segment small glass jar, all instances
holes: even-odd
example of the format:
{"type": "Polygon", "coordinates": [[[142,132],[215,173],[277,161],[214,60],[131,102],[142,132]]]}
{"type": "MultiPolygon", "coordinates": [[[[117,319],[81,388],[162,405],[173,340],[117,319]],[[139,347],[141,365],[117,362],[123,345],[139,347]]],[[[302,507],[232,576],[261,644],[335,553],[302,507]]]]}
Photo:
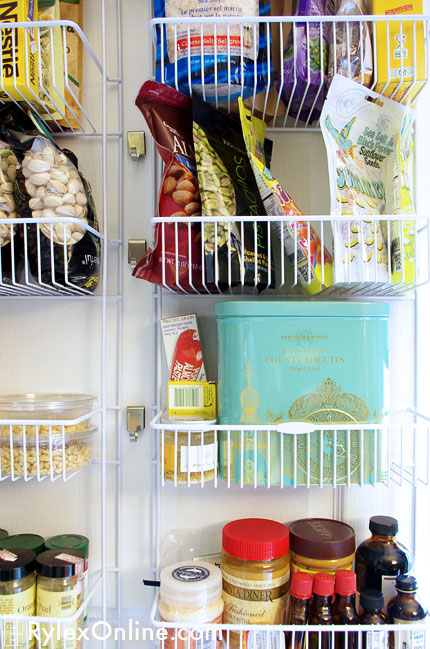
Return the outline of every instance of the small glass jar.
{"type": "Polygon", "coordinates": [[[176,430],[165,430],[161,432],[160,443],[160,459],[162,475],[166,481],[175,481],[181,484],[187,484],[189,479],[191,483],[208,482],[214,480],[217,467],[217,448],[214,431],[203,430],[212,424],[216,424],[216,420],[178,422],[163,418],[162,423],[175,426],[176,430]],[[193,430],[182,431],[180,426],[193,428],[193,430]],[[202,431],[197,427],[202,426],[202,431]]]}
{"type": "MultiPolygon", "coordinates": [[[[31,550],[13,548],[9,550],[0,550],[0,614],[33,616],[35,614],[36,584],[34,569],[35,555],[31,550]]],[[[34,639],[30,634],[30,623],[10,622],[2,622],[2,645],[4,649],[25,649],[34,647],[34,639]]]]}

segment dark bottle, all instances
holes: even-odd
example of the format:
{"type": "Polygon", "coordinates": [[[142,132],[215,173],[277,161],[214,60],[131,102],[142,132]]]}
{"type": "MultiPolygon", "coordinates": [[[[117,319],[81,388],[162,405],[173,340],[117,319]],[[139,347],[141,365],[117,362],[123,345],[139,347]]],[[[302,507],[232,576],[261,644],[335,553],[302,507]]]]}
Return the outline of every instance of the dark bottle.
{"type": "Polygon", "coordinates": [[[426,630],[414,630],[411,625],[421,623],[427,615],[426,611],[415,596],[417,589],[417,580],[412,576],[401,575],[396,578],[395,586],[397,594],[388,604],[387,610],[388,620],[388,624],[394,624],[405,625],[404,629],[389,633],[389,645],[390,649],[426,649],[426,630]]]}
{"type": "MultiPolygon", "coordinates": [[[[386,624],[386,616],[381,612],[384,605],[384,597],[382,592],[373,589],[369,589],[363,591],[360,595],[360,604],[363,609],[359,616],[359,623],[365,625],[382,625],[386,624]]],[[[387,634],[382,631],[362,631],[362,649],[386,649],[387,645],[387,634]]]]}
{"type": "MultiPolygon", "coordinates": [[[[287,624],[298,625],[306,625],[308,621],[309,611],[309,606],[312,596],[313,578],[311,574],[300,572],[293,574],[290,590],[290,594],[289,613],[287,619],[287,624]]],[[[298,631],[293,633],[289,632],[286,633],[286,649],[303,649],[305,646],[305,631],[298,631]]]]}
{"type": "MultiPolygon", "coordinates": [[[[331,604],[334,593],[334,577],[327,573],[318,573],[314,575],[313,586],[313,597],[309,611],[309,624],[316,625],[333,625],[332,607],[331,604]]],[[[332,632],[324,632],[320,634],[321,640],[319,644],[319,633],[311,632],[309,635],[309,649],[334,649],[332,645],[332,632]]]]}
{"type": "MultiPolygon", "coordinates": [[[[357,625],[359,620],[355,605],[356,587],[356,575],[353,571],[347,570],[338,570],[335,575],[335,600],[332,606],[333,623],[338,624],[347,625],[352,624],[357,625]]],[[[336,632],[335,637],[335,645],[336,649],[357,649],[358,645],[358,632],[347,632],[347,641],[345,632],[336,632]]]]}
{"type": "Polygon", "coordinates": [[[355,570],[357,574],[357,588],[360,593],[367,589],[375,589],[383,592],[385,603],[385,609],[391,598],[395,596],[395,579],[398,575],[407,573],[411,568],[411,560],[408,550],[395,539],[398,529],[398,521],[394,518],[383,516],[374,516],[370,518],[369,526],[372,536],[359,545],[356,551],[355,564],[355,570]]]}

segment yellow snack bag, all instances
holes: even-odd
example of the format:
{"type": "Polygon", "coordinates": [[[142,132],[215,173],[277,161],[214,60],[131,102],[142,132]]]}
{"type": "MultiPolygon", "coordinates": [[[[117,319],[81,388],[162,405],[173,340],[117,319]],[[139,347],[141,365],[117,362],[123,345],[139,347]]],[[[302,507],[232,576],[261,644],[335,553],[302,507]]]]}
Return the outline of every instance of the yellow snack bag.
{"type": "MultiPolygon", "coordinates": [[[[83,44],[81,39],[76,30],[69,26],[66,30],[67,77],[65,94],[66,100],[66,110],[65,119],[58,120],[62,126],[69,127],[80,130],[82,128],[79,122],[81,118],[81,112],[80,105],[82,98],[83,49],[83,44]]],[[[75,22],[79,27],[83,28],[83,0],[59,0],[60,14],[61,20],[67,20],[75,22]]]]}
{"type": "MultiPolygon", "coordinates": [[[[64,66],[62,36],[62,28],[58,26],[56,27],[40,27],[40,47],[41,69],[40,90],[39,95],[46,109],[41,111],[42,117],[47,120],[54,120],[58,121],[65,115],[64,86],[64,66]],[[52,65],[52,58],[54,61],[54,69],[52,65]]],[[[60,20],[60,7],[59,0],[38,0],[39,20],[60,20]]]]}

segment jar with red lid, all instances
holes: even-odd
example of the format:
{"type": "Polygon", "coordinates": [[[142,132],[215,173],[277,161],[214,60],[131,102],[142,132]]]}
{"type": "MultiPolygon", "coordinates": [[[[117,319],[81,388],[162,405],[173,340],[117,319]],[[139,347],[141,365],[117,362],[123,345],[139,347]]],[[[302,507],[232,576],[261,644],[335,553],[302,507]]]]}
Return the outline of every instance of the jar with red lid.
{"type": "MultiPolygon", "coordinates": [[[[249,518],[231,522],[223,527],[221,567],[223,576],[224,623],[239,624],[266,624],[273,625],[282,623],[288,597],[290,570],[289,545],[289,530],[279,522],[265,519],[249,518]]],[[[240,633],[230,632],[230,646],[234,649],[239,646],[240,633]]],[[[248,646],[246,640],[248,635],[245,631],[242,640],[242,646],[248,646]]]]}

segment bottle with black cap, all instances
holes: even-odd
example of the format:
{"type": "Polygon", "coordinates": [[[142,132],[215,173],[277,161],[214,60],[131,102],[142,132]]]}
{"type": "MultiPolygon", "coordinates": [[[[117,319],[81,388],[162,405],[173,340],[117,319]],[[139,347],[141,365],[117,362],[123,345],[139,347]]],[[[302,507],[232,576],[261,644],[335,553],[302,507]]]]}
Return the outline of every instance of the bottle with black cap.
{"type": "Polygon", "coordinates": [[[391,598],[395,596],[395,580],[398,575],[408,573],[411,568],[411,561],[409,551],[397,541],[396,536],[398,529],[398,521],[394,518],[386,516],[372,516],[369,522],[369,526],[372,536],[359,545],[356,551],[355,562],[355,570],[357,574],[357,588],[360,593],[366,589],[375,589],[383,592],[385,603],[385,613],[386,607],[391,598]]]}
{"type": "MultiPolygon", "coordinates": [[[[360,605],[363,609],[359,616],[359,623],[365,625],[385,625],[387,620],[385,615],[381,612],[384,605],[384,597],[381,591],[373,589],[366,589],[360,595],[360,605]]],[[[387,633],[383,631],[378,631],[364,631],[362,634],[362,649],[386,649],[387,645],[387,633]]]]}
{"type": "Polygon", "coordinates": [[[424,629],[418,630],[411,628],[411,625],[422,623],[427,615],[426,611],[421,604],[416,598],[417,586],[417,580],[411,575],[401,575],[396,578],[395,585],[397,594],[388,604],[387,611],[389,624],[407,625],[403,631],[389,632],[389,645],[390,649],[426,649],[426,632],[424,629]]]}
{"type": "MultiPolygon", "coordinates": [[[[13,548],[8,550],[0,549],[0,615],[5,614],[33,616],[35,612],[35,599],[36,591],[34,569],[36,555],[30,550],[13,548]]],[[[9,622],[3,621],[1,625],[2,635],[0,645],[5,648],[22,649],[31,649],[34,645],[34,638],[29,637],[29,627],[24,623],[9,622]]]]}

